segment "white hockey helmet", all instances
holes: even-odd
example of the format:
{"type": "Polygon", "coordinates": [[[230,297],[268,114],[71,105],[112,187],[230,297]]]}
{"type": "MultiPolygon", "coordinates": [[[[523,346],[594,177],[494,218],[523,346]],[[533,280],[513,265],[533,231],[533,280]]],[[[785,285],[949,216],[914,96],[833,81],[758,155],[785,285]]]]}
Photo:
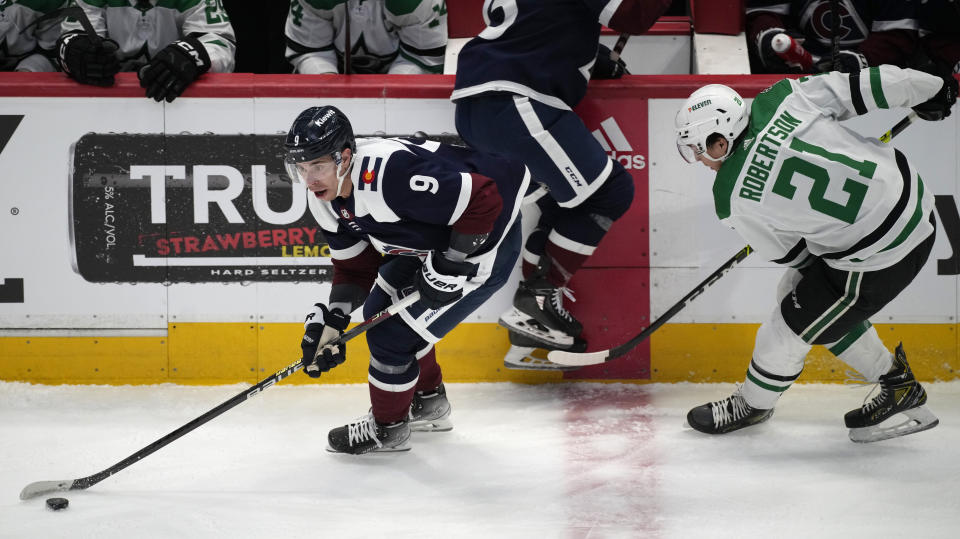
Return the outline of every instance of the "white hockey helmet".
{"type": "Polygon", "coordinates": [[[675,124],[677,132],[677,147],[682,157],[689,163],[695,163],[699,154],[709,161],[724,161],[729,155],[735,140],[747,127],[749,116],[746,103],[736,91],[724,85],[710,84],[697,89],[686,101],[676,115],[675,124]],[[729,142],[726,154],[715,160],[706,153],[707,140],[714,132],[724,136],[729,142]]]}

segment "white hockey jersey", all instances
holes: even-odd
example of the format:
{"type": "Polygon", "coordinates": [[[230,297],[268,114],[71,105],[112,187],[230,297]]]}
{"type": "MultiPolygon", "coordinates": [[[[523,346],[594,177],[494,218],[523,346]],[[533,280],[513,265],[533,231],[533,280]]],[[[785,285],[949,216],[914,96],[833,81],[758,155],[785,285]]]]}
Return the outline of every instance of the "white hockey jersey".
{"type": "Polygon", "coordinates": [[[7,71],[15,70],[36,72],[58,71],[52,60],[57,39],[60,35],[59,19],[31,26],[37,19],[55,10],[66,6],[68,0],[0,0],[0,70],[7,71]]]}
{"type": "MultiPolygon", "coordinates": [[[[228,16],[221,4],[221,0],[71,0],[83,8],[93,27],[100,36],[107,37],[118,43],[121,57],[121,63],[123,71],[135,71],[150,60],[159,51],[174,41],[187,36],[195,37],[202,43],[211,60],[210,72],[232,72],[235,65],[236,38],[228,16]]],[[[66,19],[62,26],[63,32],[83,31],[81,24],[74,19],[66,19]]]]}
{"type": "Polygon", "coordinates": [[[777,264],[801,266],[810,255],[820,256],[830,267],[851,271],[871,271],[888,267],[904,257],[934,230],[930,220],[935,198],[902,153],[889,144],[862,137],[838,122],[876,109],[914,106],[934,96],[942,85],[942,79],[918,71],[883,65],[847,75],[837,72],[780,81],[757,96],[752,105],[747,131],[720,169],[713,187],[716,212],[722,221],[733,228],[759,253],[777,264]]]}
{"type": "Polygon", "coordinates": [[[403,74],[442,73],[447,39],[447,13],[445,0],[292,0],[285,31],[287,40],[286,57],[294,67],[295,72],[313,74],[341,72],[349,9],[349,21],[351,49],[351,73],[380,73],[403,74]]]}

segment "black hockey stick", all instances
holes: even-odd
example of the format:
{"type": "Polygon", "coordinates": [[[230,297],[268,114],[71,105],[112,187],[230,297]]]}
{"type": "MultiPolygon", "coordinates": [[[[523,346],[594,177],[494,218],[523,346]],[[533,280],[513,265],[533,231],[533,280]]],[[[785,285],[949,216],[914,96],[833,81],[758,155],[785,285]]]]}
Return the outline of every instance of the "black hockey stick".
{"type": "MultiPolygon", "coordinates": [[[[584,366],[600,364],[621,357],[647,338],[697,297],[707,288],[713,284],[729,270],[738,264],[752,252],[752,248],[748,245],[742,249],[673,306],[659,318],[637,335],[628,341],[611,349],[594,352],[577,353],[560,350],[556,350],[548,352],[548,359],[557,364],[569,366],[584,366]]],[[[912,111],[878,139],[886,144],[913,123],[917,116],[916,111],[912,111]]]]}
{"type": "Polygon", "coordinates": [[[92,37],[96,37],[97,34],[86,14],[80,6],[71,6],[52,11],[34,21],[19,32],[22,33],[34,26],[38,26],[42,23],[54,20],[58,20],[70,17],[77,19],[87,34],[92,37]]]}
{"type": "Polygon", "coordinates": [[[832,0],[831,7],[832,42],[832,66],[834,71],[840,71],[839,48],[839,33],[840,27],[839,0],[832,0]]]}
{"type": "MultiPolygon", "coordinates": [[[[610,58],[614,63],[618,62],[621,56],[623,50],[626,44],[630,37],[630,34],[626,33],[621,33],[610,54],[610,58]]],[[[631,74],[627,68],[624,63],[624,74],[631,74]]]]}
{"type": "Polygon", "coordinates": [[[547,356],[549,360],[560,365],[573,366],[583,366],[600,364],[621,357],[647,338],[708,288],[721,278],[726,272],[741,262],[754,250],[748,245],[741,250],[703,281],[694,289],[649,326],[628,341],[611,349],[594,352],[577,353],[560,350],[550,351],[547,356]]]}
{"type": "MultiPolygon", "coordinates": [[[[294,362],[193,420],[108,468],[92,475],[77,479],[69,479],[57,481],[40,481],[29,484],[20,492],[20,499],[25,500],[44,494],[60,491],[83,490],[141,460],[170,443],[261,392],[304,367],[301,358],[294,362]]],[[[384,321],[419,300],[419,293],[415,292],[403,298],[383,311],[364,321],[342,335],[335,343],[345,343],[384,321]]]]}

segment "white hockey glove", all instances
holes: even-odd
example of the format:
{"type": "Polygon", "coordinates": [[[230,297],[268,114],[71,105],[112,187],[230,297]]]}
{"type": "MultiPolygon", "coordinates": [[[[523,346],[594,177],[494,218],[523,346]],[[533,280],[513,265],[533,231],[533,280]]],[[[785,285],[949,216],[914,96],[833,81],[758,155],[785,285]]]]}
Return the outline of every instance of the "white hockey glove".
{"type": "Polygon", "coordinates": [[[346,349],[345,345],[332,345],[327,344],[341,336],[346,329],[350,321],[349,315],[345,315],[340,309],[329,310],[325,305],[318,302],[306,317],[304,324],[305,332],[301,342],[304,371],[308,376],[315,378],[344,362],[346,349]]]}

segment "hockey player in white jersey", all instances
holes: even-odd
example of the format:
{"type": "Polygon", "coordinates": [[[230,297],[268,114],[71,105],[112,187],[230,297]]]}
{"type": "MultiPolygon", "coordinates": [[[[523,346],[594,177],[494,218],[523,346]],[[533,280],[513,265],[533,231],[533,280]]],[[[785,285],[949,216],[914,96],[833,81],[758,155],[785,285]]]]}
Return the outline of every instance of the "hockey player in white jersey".
{"type": "Polygon", "coordinates": [[[98,35],[87,35],[79,21],[69,18],[63,22],[62,35],[58,43],[58,56],[61,68],[78,82],[100,86],[113,86],[115,74],[120,71],[136,71],[147,97],[155,100],[171,102],[204,72],[232,72],[235,64],[236,39],[227,14],[219,0],[118,0],[107,2],[100,0],[74,0],[83,10],[98,35]]]}
{"type": "Polygon", "coordinates": [[[847,74],[836,72],[778,82],[755,97],[749,115],[743,98],[725,85],[708,85],[694,92],[676,116],[678,150],[688,163],[699,161],[718,173],[713,188],[716,213],[766,259],[789,267],[778,286],[778,306],[758,331],[752,359],[744,383],[728,398],[693,408],[686,417],[691,428],[711,434],[722,434],[768,420],[780,395],[798,378],[812,344],[820,344],[861,373],[867,381],[880,383],[880,394],[844,416],[852,441],[874,441],[933,428],[939,420],[925,407],[926,393],[911,372],[902,344],[891,355],[868,319],[908,286],[928,258],[935,238],[934,199],[911,163],[897,148],[858,135],[838,122],[882,108],[911,107],[925,120],[938,120],[948,116],[957,96],[957,80],[885,65],[847,74]]]}
{"type": "Polygon", "coordinates": [[[53,61],[56,42],[60,34],[59,19],[40,21],[41,17],[67,5],[67,0],[0,0],[0,71],[52,72],[58,70],[53,61]]]}
{"type": "Polygon", "coordinates": [[[445,0],[292,0],[286,24],[287,49],[285,55],[297,73],[314,74],[358,73],[363,74],[442,74],[447,38],[447,13],[445,0]],[[349,68],[344,68],[347,57],[345,44],[349,38],[349,68]]]}

